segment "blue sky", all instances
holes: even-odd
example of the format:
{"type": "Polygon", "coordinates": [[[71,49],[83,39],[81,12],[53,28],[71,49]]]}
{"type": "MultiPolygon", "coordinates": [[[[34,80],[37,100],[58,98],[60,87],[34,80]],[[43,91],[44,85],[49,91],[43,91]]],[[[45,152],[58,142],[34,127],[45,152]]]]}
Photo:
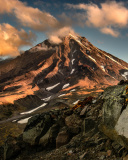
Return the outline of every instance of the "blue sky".
{"type": "Polygon", "coordinates": [[[7,0],[5,4],[0,0],[0,34],[2,35],[0,38],[0,55],[4,56],[6,55],[17,56],[20,50],[25,50],[41,42],[47,38],[56,39],[59,44],[60,38],[60,34],[65,35],[69,30],[87,38],[92,44],[99,48],[120,58],[127,62],[128,62],[128,7],[128,3],[124,1],[115,0],[117,1],[94,0],[90,1],[90,0],[44,0],[7,0]]]}

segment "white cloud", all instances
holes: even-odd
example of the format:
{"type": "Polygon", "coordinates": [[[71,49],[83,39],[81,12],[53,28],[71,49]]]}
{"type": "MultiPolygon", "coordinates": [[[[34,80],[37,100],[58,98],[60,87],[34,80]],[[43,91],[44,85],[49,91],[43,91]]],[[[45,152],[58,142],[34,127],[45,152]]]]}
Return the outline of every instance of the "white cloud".
{"type": "Polygon", "coordinates": [[[110,28],[104,27],[106,28],[101,28],[100,30],[102,33],[112,35],[113,37],[117,37],[121,34],[119,32],[114,30],[111,28],[110,28]]]}
{"type": "Polygon", "coordinates": [[[67,26],[68,27],[64,27],[57,30],[53,32],[49,32],[48,34],[49,40],[52,42],[50,43],[54,43],[57,44],[62,42],[63,37],[67,36],[69,33],[74,34],[72,35],[76,35],[76,34],[72,28],[67,26]]]}
{"type": "Polygon", "coordinates": [[[32,32],[29,32],[29,34],[22,29],[20,31],[18,30],[14,27],[9,24],[5,23],[0,25],[0,55],[8,55],[17,56],[19,54],[19,50],[18,50],[21,46],[28,45],[32,45],[32,41],[33,41],[35,37],[33,33],[32,35],[32,32]]]}
{"type": "Polygon", "coordinates": [[[31,28],[37,30],[43,31],[48,29],[49,28],[54,28],[58,27],[59,23],[56,19],[56,18],[51,15],[50,13],[44,12],[40,10],[37,8],[35,8],[27,6],[27,4],[22,2],[18,0],[5,0],[4,2],[1,0],[0,1],[0,12],[1,14],[6,13],[11,13],[15,15],[15,16],[22,25],[22,26],[26,26],[31,28]]]}
{"type": "MultiPolygon", "coordinates": [[[[75,32],[70,28],[72,27],[63,27],[66,26],[70,26],[68,25],[70,21],[67,16],[66,18],[63,14],[63,16],[64,22],[59,21],[53,16],[50,13],[42,11],[37,8],[32,8],[34,7],[27,6],[27,4],[22,2],[18,0],[5,0],[4,2],[1,0],[0,1],[0,14],[5,14],[5,13],[14,15],[15,19],[22,25],[20,26],[29,27],[30,29],[34,29],[36,31],[44,31],[49,37],[51,42],[54,43],[60,43],[62,42],[62,38],[68,34],[70,32],[75,32]]],[[[22,46],[27,45],[31,45],[32,40],[33,42],[34,34],[33,36],[32,32],[26,33],[25,30],[21,29],[20,31],[18,30],[14,27],[8,24],[1,24],[0,27],[0,44],[1,42],[0,49],[0,55],[10,55],[15,56],[19,54],[19,48],[22,46]]]]}
{"type": "MultiPolygon", "coordinates": [[[[97,5],[92,3],[88,4],[76,4],[78,5],[70,4],[66,4],[67,7],[71,9],[71,8],[75,9],[79,9],[83,11],[82,15],[82,21],[83,19],[83,15],[85,20],[86,21],[82,22],[90,27],[91,26],[98,28],[102,33],[109,34],[115,37],[117,37],[119,36],[119,32],[118,32],[114,29],[120,28],[127,27],[128,23],[128,10],[124,4],[125,3],[113,1],[108,1],[104,3],[102,3],[101,2],[100,7],[97,5]]],[[[79,16],[79,19],[81,19],[81,16],[79,16]]]]}

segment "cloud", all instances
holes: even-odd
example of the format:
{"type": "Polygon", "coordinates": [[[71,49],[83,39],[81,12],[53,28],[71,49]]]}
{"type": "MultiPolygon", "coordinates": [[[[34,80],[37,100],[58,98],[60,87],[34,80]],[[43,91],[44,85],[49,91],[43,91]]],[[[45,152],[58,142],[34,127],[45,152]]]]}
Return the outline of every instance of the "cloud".
{"type": "Polygon", "coordinates": [[[110,28],[104,27],[106,28],[101,28],[100,30],[102,33],[112,35],[113,37],[117,37],[121,34],[119,32],[114,30],[111,28],[110,28]]]}
{"type": "Polygon", "coordinates": [[[15,28],[9,24],[5,23],[0,25],[0,54],[1,56],[5,55],[9,55],[16,56],[19,54],[19,50],[18,50],[21,46],[28,45],[32,45],[33,40],[35,39],[35,35],[31,32],[27,33],[22,29],[20,31],[15,28]]]}
{"type": "MultiPolygon", "coordinates": [[[[80,13],[83,15],[84,13],[84,19],[85,21],[83,23],[90,27],[92,26],[93,27],[99,28],[101,32],[106,34],[106,33],[111,35],[115,37],[119,36],[119,32],[118,34],[116,30],[115,32],[115,28],[122,28],[127,27],[128,23],[128,10],[125,6],[124,3],[120,2],[112,1],[108,1],[104,3],[102,3],[101,2],[100,7],[97,5],[92,3],[88,4],[76,4],[78,5],[70,4],[66,4],[67,7],[71,9],[71,8],[76,9],[78,9],[84,12],[80,13]]],[[[81,16],[79,16],[79,19],[81,19],[81,16]]],[[[82,17],[83,19],[83,16],[82,17]]]]}
{"type": "MultiPolygon", "coordinates": [[[[3,2],[4,1],[0,0],[0,5],[1,7],[0,14],[10,14],[14,15],[15,18],[22,27],[27,27],[36,31],[45,32],[43,33],[47,34],[52,44],[53,43],[58,44],[62,42],[63,37],[64,37],[69,34],[67,33],[71,33],[75,34],[75,33],[71,27],[72,23],[71,19],[64,14],[61,15],[59,20],[58,20],[53,16],[50,13],[42,11],[37,8],[34,8],[29,6],[25,3],[22,2],[18,0],[5,0],[3,4],[3,2]]],[[[1,33],[0,40],[1,44],[0,49],[0,54],[3,55],[7,55],[9,54],[15,56],[19,53],[18,49],[22,46],[26,45],[30,45],[33,39],[33,36],[31,32],[29,34],[27,33],[22,29],[20,31],[18,30],[14,27],[8,24],[2,24],[0,29],[0,35],[1,33]]],[[[42,1],[38,1],[39,4],[42,1]]]]}
{"type": "MultiPolygon", "coordinates": [[[[53,34],[52,33],[52,31],[62,28],[64,25],[65,24],[61,24],[54,16],[53,17],[50,13],[41,11],[37,8],[32,8],[34,7],[27,6],[27,4],[22,2],[18,0],[5,0],[3,4],[3,2],[4,1],[0,0],[0,14],[10,14],[14,15],[15,18],[22,27],[27,27],[36,31],[44,31],[44,33],[49,32],[51,33],[51,34],[50,38],[52,42],[60,43],[61,39],[53,34]]],[[[34,33],[33,35],[32,32],[26,33],[25,30],[21,29],[22,30],[18,30],[14,27],[8,24],[1,24],[0,27],[0,55],[8,55],[15,56],[19,54],[19,48],[25,45],[31,45],[34,39],[34,33]]]]}
{"type": "Polygon", "coordinates": [[[53,43],[58,44],[62,42],[62,39],[70,33],[74,35],[77,35],[74,30],[70,27],[66,26],[68,27],[64,26],[66,27],[60,28],[60,29],[55,31],[51,33],[48,33],[48,36],[51,43],[53,43]]]}
{"type": "Polygon", "coordinates": [[[21,24],[22,26],[29,27],[36,30],[43,31],[48,29],[49,28],[57,28],[60,24],[55,17],[53,17],[50,13],[44,12],[40,10],[37,8],[35,8],[27,6],[27,4],[22,2],[18,0],[5,0],[3,4],[3,2],[4,1],[0,0],[0,4],[1,8],[0,12],[1,14],[6,13],[11,13],[15,15],[15,16],[21,24]]]}

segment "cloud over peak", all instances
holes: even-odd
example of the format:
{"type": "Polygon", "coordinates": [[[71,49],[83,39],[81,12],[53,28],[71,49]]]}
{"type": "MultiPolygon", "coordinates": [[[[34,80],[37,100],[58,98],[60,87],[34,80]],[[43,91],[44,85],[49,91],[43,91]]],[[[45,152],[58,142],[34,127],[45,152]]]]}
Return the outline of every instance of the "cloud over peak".
{"type": "Polygon", "coordinates": [[[70,34],[68,33],[74,34],[72,35],[77,35],[73,29],[70,27],[67,26],[63,27],[53,32],[48,33],[48,36],[51,43],[53,43],[57,44],[61,43],[63,38],[68,35],[70,34]]]}

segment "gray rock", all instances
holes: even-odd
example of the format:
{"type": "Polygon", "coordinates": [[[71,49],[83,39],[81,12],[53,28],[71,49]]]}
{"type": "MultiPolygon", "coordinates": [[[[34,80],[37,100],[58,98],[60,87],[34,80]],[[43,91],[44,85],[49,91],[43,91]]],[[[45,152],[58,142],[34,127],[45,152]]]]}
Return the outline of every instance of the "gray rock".
{"type": "Polygon", "coordinates": [[[4,160],[8,160],[12,157],[16,156],[20,151],[20,148],[17,143],[16,138],[15,138],[11,136],[9,136],[6,141],[4,145],[4,160]]]}
{"type": "Polygon", "coordinates": [[[108,137],[114,140],[118,143],[124,146],[128,149],[128,105],[127,107],[123,109],[123,101],[122,94],[124,93],[126,86],[127,85],[118,85],[120,86],[115,86],[107,88],[104,92],[103,95],[102,99],[104,99],[103,110],[103,119],[102,123],[99,127],[101,131],[105,133],[108,137]]]}
{"type": "Polygon", "coordinates": [[[76,134],[78,134],[81,128],[82,120],[80,117],[75,114],[72,114],[72,115],[65,118],[65,123],[71,133],[76,134]]]}
{"type": "Polygon", "coordinates": [[[87,152],[83,153],[80,157],[79,155],[80,160],[81,160],[86,157],[87,152]]]}
{"type": "Polygon", "coordinates": [[[42,137],[40,139],[39,144],[40,144],[44,147],[45,147],[49,144],[55,144],[55,141],[59,131],[59,127],[60,129],[59,125],[55,124],[53,126],[49,128],[48,132],[42,137]]]}
{"type": "Polygon", "coordinates": [[[67,130],[66,130],[59,132],[59,133],[56,139],[56,148],[58,148],[68,143],[70,139],[69,132],[68,134],[67,130]]]}
{"type": "Polygon", "coordinates": [[[85,119],[84,120],[82,126],[82,130],[84,135],[85,134],[89,132],[93,129],[94,129],[96,124],[95,122],[96,121],[92,119],[94,118],[90,117],[85,119]]]}
{"type": "Polygon", "coordinates": [[[29,121],[23,133],[23,141],[28,143],[32,145],[38,144],[41,137],[43,137],[47,132],[52,125],[53,123],[51,118],[49,114],[48,116],[47,114],[45,115],[41,115],[34,117],[31,119],[29,121]]]}
{"type": "Polygon", "coordinates": [[[80,117],[81,116],[85,115],[88,105],[86,105],[82,110],[80,113],[80,117]]]}
{"type": "Polygon", "coordinates": [[[122,100],[121,95],[123,94],[123,90],[124,91],[126,86],[114,86],[112,87],[108,87],[105,91],[103,95],[102,99],[106,100],[105,101],[103,105],[103,120],[104,124],[109,125],[109,127],[111,126],[113,128],[117,122],[118,118],[119,119],[121,112],[122,106],[122,102],[123,98],[122,100]]]}

